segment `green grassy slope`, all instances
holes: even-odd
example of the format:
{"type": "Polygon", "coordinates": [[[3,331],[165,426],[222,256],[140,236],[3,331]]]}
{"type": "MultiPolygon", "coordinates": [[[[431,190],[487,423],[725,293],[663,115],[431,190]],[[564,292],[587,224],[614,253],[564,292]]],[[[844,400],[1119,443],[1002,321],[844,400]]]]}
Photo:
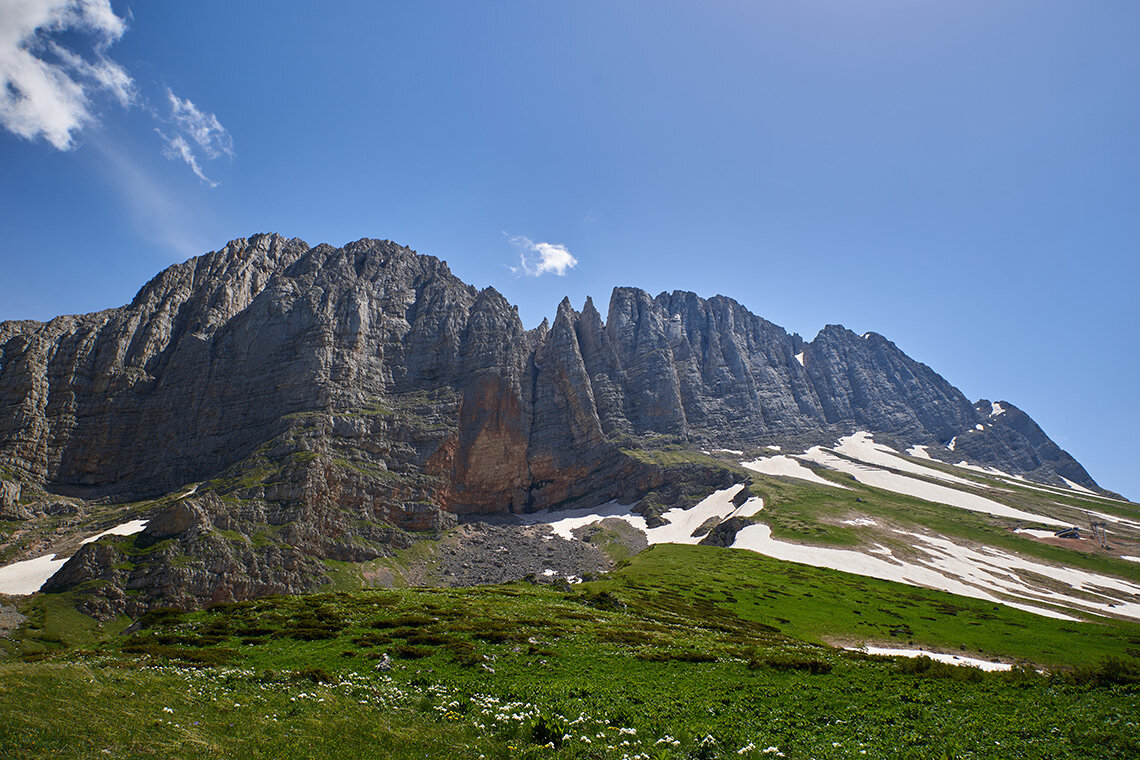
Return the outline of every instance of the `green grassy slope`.
{"type": "Polygon", "coordinates": [[[152,612],[129,634],[92,638],[29,661],[0,665],[0,757],[215,757],[754,758],[943,757],[1127,758],[1140,753],[1134,718],[1140,711],[1140,625],[1124,623],[1065,623],[946,594],[773,561],[742,551],[665,545],[638,554],[609,576],[565,592],[525,584],[467,589],[369,591],[266,599],[220,606],[196,613],[152,612]],[[816,644],[836,636],[900,642],[1046,664],[1048,675],[1024,668],[1009,674],[857,655],[816,644]],[[390,671],[376,670],[385,654],[395,663],[390,671]]]}

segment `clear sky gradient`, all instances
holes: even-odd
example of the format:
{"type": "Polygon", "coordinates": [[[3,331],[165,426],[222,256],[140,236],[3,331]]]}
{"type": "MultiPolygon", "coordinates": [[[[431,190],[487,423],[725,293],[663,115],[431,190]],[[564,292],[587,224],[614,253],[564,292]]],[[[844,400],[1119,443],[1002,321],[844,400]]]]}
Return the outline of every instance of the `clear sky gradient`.
{"type": "Polygon", "coordinates": [[[578,307],[591,294],[603,311],[615,284],[733,296],[756,313],[810,339],[827,322],[883,334],[974,398],[1007,399],[1027,411],[1104,486],[1140,499],[1136,452],[1140,309],[1140,4],[1133,0],[630,2],[135,2],[82,0],[86,15],[61,16],[62,0],[0,0],[0,74],[38,96],[68,77],[83,95],[31,114],[0,100],[0,319],[43,318],[122,305],[162,267],[264,230],[338,245],[363,237],[388,238],[447,260],[456,275],[477,286],[493,285],[518,307],[528,328],[551,316],[564,294],[578,307]],[[35,81],[27,57],[40,61],[47,79],[35,81]]]}

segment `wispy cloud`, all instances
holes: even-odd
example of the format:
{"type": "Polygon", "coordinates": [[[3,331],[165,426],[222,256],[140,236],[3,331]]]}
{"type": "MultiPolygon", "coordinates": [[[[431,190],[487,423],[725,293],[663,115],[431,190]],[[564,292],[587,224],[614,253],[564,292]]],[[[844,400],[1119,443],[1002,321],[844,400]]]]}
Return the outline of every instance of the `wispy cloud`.
{"type": "Polygon", "coordinates": [[[509,237],[510,242],[520,250],[520,265],[507,267],[517,275],[539,276],[548,273],[564,276],[568,270],[576,266],[579,262],[564,245],[541,242],[536,243],[524,236],[509,237]]]}
{"type": "Polygon", "coordinates": [[[66,150],[74,148],[74,134],[93,119],[92,95],[101,91],[108,93],[126,107],[134,100],[136,92],[133,80],[123,68],[108,57],[107,51],[126,31],[126,22],[112,11],[109,0],[4,0],[0,5],[0,124],[16,135],[31,140],[42,137],[57,149],[66,150]],[[89,39],[91,48],[88,58],[60,45],[53,37],[65,32],[89,39]]]}
{"type": "Polygon", "coordinates": [[[204,174],[195,151],[194,145],[209,159],[215,159],[223,155],[234,156],[232,137],[214,114],[201,111],[191,100],[180,98],[168,87],[166,93],[171,115],[165,120],[175,132],[171,135],[160,129],[155,130],[164,140],[163,155],[172,160],[180,160],[186,163],[197,176],[212,187],[219,185],[204,174]]]}
{"type": "MultiPolygon", "coordinates": [[[[60,151],[75,148],[77,135],[96,118],[96,98],[107,95],[123,107],[129,107],[140,99],[137,85],[127,70],[110,58],[107,50],[127,32],[126,20],[115,14],[108,0],[0,0],[0,126],[27,140],[42,138],[60,151]],[[61,42],[63,36],[74,45],[66,48],[61,42]],[[75,47],[82,43],[87,48],[81,52],[75,47]]],[[[200,110],[190,99],[179,98],[169,87],[165,89],[167,110],[163,113],[143,102],[143,111],[164,126],[156,131],[163,140],[163,156],[185,162],[196,176],[213,187],[218,185],[204,174],[203,161],[234,155],[233,139],[214,114],[200,110]]]]}

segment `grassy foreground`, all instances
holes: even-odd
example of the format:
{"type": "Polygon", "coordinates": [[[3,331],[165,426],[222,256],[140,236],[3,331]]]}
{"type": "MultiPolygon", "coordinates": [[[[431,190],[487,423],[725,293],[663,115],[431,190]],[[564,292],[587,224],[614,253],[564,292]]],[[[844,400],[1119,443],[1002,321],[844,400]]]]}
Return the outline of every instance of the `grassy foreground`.
{"type": "MultiPolygon", "coordinates": [[[[1140,624],[1060,622],[955,596],[775,561],[737,550],[661,545],[644,552],[604,579],[563,590],[523,584],[467,589],[372,591],[269,599],[218,606],[198,613],[151,612],[126,634],[84,632],[82,642],[47,649],[24,630],[22,652],[0,667],[0,757],[471,758],[976,758],[1135,758],[1140,754],[1140,624]],[[1044,666],[994,674],[919,660],[893,660],[833,649],[817,642],[836,640],[922,645],[1044,666]]],[[[38,604],[41,631],[58,614],[59,598],[38,604]]]]}

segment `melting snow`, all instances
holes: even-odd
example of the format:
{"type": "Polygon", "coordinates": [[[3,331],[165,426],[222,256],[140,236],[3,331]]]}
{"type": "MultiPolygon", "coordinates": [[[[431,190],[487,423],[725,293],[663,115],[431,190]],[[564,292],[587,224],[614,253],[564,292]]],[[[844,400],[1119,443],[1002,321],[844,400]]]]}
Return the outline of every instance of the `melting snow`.
{"type": "Polygon", "coordinates": [[[766,445],[765,448],[772,451],[781,451],[781,447],[778,445],[766,445]]]}
{"type": "Polygon", "coordinates": [[[0,593],[15,595],[26,595],[34,593],[40,589],[46,581],[60,569],[66,562],[68,558],[61,558],[57,559],[57,555],[51,554],[27,560],[16,562],[0,568],[0,593]]]}
{"type": "Polygon", "coordinates": [[[795,353],[795,358],[801,366],[804,366],[804,352],[802,351],[796,354],[795,353]]]}
{"type": "Polygon", "coordinates": [[[857,648],[849,648],[853,651],[862,651],[869,654],[880,655],[908,657],[914,658],[925,657],[938,661],[956,665],[966,665],[988,671],[1007,671],[1012,669],[1011,665],[997,662],[993,662],[969,657],[915,649],[899,649],[869,646],[865,646],[857,648]]]}
{"type": "Polygon", "coordinates": [[[1071,527],[1068,523],[1016,509],[987,498],[941,485],[920,480],[841,458],[817,446],[810,449],[802,457],[810,461],[851,474],[860,482],[875,487],[933,502],[1001,517],[1062,527],[1071,527]]]}
{"type": "Polygon", "coordinates": [[[743,451],[730,449],[725,449],[714,449],[713,452],[716,453],[727,453],[734,456],[741,456],[743,453],[743,451]]]}
{"type": "Polygon", "coordinates": [[[842,524],[854,526],[876,526],[877,524],[875,520],[869,518],[862,517],[849,520],[842,520],[842,524]]]}
{"type": "Polygon", "coordinates": [[[848,436],[841,438],[833,451],[865,463],[926,476],[945,481],[970,486],[979,486],[976,482],[942,472],[933,468],[911,462],[903,458],[892,448],[874,442],[869,433],[861,431],[848,436]]]}
{"type": "Polygon", "coordinates": [[[1123,555],[1119,555],[1121,559],[1140,563],[1140,557],[1123,555]]]}
{"type": "Polygon", "coordinates": [[[705,536],[692,536],[693,532],[711,518],[727,519],[736,516],[749,517],[762,507],[762,501],[756,498],[751,498],[738,508],[732,501],[744,487],[742,483],[726,489],[717,491],[690,509],[673,508],[662,514],[662,518],[669,521],[668,524],[653,528],[644,529],[649,544],[665,543],[696,544],[705,536]]]}
{"type": "Polygon", "coordinates": [[[574,510],[547,510],[520,516],[527,523],[548,524],[557,535],[567,539],[573,539],[573,530],[611,517],[623,520],[646,535],[649,544],[666,543],[697,544],[704,536],[692,536],[694,531],[713,517],[722,520],[737,516],[750,516],[762,506],[762,502],[754,497],[738,507],[731,502],[743,488],[743,483],[717,491],[688,510],[677,508],[670,509],[661,515],[668,523],[655,528],[648,528],[645,518],[632,512],[633,505],[622,505],[616,502],[610,502],[597,507],[574,510]]]}
{"type": "Polygon", "coordinates": [[[1093,491],[1085,487],[1066,478],[1062,477],[1062,480],[1067,484],[1070,489],[1079,491],[1088,494],[1096,494],[1093,491]]]}
{"type": "Polygon", "coordinates": [[[1055,537],[1055,531],[1048,530],[1032,529],[1018,528],[1014,533],[1030,535],[1035,538],[1051,538],[1055,537]]]}
{"type": "Polygon", "coordinates": [[[992,405],[991,412],[989,416],[992,417],[1002,414],[1006,411],[999,402],[993,402],[992,405]]]}
{"type": "Polygon", "coordinates": [[[87,538],[81,541],[81,545],[91,543],[103,537],[110,535],[122,535],[120,536],[132,535],[141,532],[145,527],[148,521],[146,520],[134,520],[114,527],[97,535],[87,538]]]}
{"type": "Polygon", "coordinates": [[[750,470],[763,474],[788,477],[847,490],[847,487],[828,480],[818,475],[799,461],[789,456],[781,455],[759,459],[749,462],[741,462],[742,466],[750,470]]]}
{"type": "Polygon", "coordinates": [[[975,426],[975,430],[980,431],[984,431],[985,427],[981,424],[976,424],[975,426]]]}
{"type": "MultiPolygon", "coordinates": [[[[0,568],[0,593],[15,595],[27,595],[37,592],[67,561],[67,557],[59,558],[57,554],[50,554],[27,560],[16,562],[0,568]]],[[[133,520],[110,529],[81,541],[81,545],[87,544],[109,535],[130,535],[140,532],[146,525],[147,520],[133,520]]]]}
{"type": "Polygon", "coordinates": [[[930,460],[932,459],[927,450],[927,446],[920,446],[916,445],[907,449],[906,453],[912,457],[930,460]]]}
{"type": "Polygon", "coordinates": [[[895,557],[889,549],[879,546],[873,551],[877,556],[870,556],[859,551],[790,543],[772,539],[770,526],[757,522],[740,530],[732,547],[750,550],[773,558],[833,569],[860,575],[936,589],[1015,607],[1049,617],[1072,620],[1078,619],[1056,611],[1008,601],[935,568],[905,562],[895,557]]]}

